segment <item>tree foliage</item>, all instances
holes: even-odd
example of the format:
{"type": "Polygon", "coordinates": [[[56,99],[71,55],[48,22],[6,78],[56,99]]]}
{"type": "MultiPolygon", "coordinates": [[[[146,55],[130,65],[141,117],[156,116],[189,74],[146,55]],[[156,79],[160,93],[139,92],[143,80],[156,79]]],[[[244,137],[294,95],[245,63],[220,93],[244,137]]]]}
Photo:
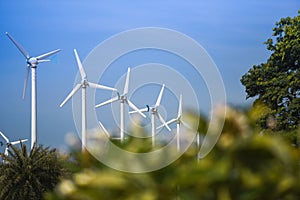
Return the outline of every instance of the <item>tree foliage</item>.
{"type": "Polygon", "coordinates": [[[28,153],[26,145],[21,144],[21,148],[19,149],[11,145],[11,150],[9,150],[9,157],[2,154],[4,161],[0,166],[0,200],[8,200],[31,199],[31,200],[38,199],[38,200],[42,199],[45,192],[52,190],[59,181],[62,176],[65,172],[62,165],[62,161],[60,161],[57,153],[55,149],[44,148],[42,145],[36,146],[28,153]]]}
{"type": "Polygon", "coordinates": [[[271,128],[277,130],[288,130],[295,129],[299,126],[300,120],[300,10],[298,16],[283,18],[278,22],[273,30],[273,38],[269,38],[265,43],[271,54],[266,63],[255,65],[244,75],[242,76],[241,81],[246,88],[247,98],[253,97],[257,97],[256,103],[258,102],[266,105],[271,110],[259,119],[260,124],[263,128],[271,128]],[[269,120],[274,120],[272,126],[270,127],[269,120]]]}

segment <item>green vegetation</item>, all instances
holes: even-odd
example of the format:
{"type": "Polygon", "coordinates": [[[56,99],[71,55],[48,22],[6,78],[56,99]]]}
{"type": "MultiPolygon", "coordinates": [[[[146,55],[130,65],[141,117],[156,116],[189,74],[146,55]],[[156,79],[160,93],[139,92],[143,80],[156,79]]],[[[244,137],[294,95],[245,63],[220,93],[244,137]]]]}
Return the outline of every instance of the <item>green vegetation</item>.
{"type": "MultiPolygon", "coordinates": [[[[76,172],[69,178],[63,180],[52,193],[47,194],[46,199],[51,200],[76,200],[87,199],[91,200],[106,199],[139,199],[143,200],[160,199],[181,199],[234,200],[239,199],[243,200],[268,199],[272,200],[281,199],[295,200],[300,198],[300,171],[299,164],[300,152],[298,148],[293,147],[290,143],[278,136],[263,133],[253,125],[253,122],[249,116],[251,112],[246,115],[242,112],[227,107],[227,112],[224,129],[218,142],[210,154],[202,160],[196,161],[198,148],[192,147],[179,159],[167,167],[160,170],[149,173],[141,174],[131,174],[117,171],[103,165],[93,158],[86,151],[84,154],[78,153],[75,160],[80,161],[77,165],[76,172]]],[[[139,148],[143,148],[142,145],[135,145],[136,141],[126,143],[126,149],[135,149],[134,152],[139,152],[139,148]]]]}
{"type": "Polygon", "coordinates": [[[245,86],[247,94],[247,98],[254,97],[258,97],[254,105],[259,104],[265,104],[268,108],[258,121],[261,127],[266,129],[281,130],[295,130],[299,127],[300,119],[300,57],[300,10],[298,16],[293,18],[287,17],[280,20],[273,29],[273,34],[274,40],[271,38],[267,40],[266,45],[271,54],[266,63],[255,65],[242,77],[241,82],[245,86]]]}
{"type": "Polygon", "coordinates": [[[0,200],[19,200],[23,199],[38,200],[42,199],[45,192],[51,191],[60,180],[60,179],[65,173],[63,166],[63,162],[59,158],[57,153],[55,149],[50,150],[49,147],[45,148],[42,146],[35,146],[28,154],[27,147],[21,143],[21,148],[19,149],[11,145],[12,152],[10,149],[9,152],[9,156],[1,155],[6,162],[0,163],[0,200]]]}

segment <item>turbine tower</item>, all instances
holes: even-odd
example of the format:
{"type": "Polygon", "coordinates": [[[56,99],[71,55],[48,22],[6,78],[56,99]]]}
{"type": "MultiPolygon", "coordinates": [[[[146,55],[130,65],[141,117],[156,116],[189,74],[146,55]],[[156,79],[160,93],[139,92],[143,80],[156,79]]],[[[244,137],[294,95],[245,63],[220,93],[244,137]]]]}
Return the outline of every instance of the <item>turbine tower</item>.
{"type": "MultiPolygon", "coordinates": [[[[6,146],[4,155],[5,154],[7,157],[8,155],[8,150],[11,145],[15,145],[21,143],[21,142],[25,142],[29,139],[25,139],[16,141],[10,142],[8,138],[0,131],[0,134],[6,142],[6,146]]],[[[2,141],[1,143],[1,147],[3,145],[2,141]]]]}
{"type": "Polygon", "coordinates": [[[59,49],[55,50],[41,55],[36,57],[31,57],[23,47],[7,32],[6,33],[9,39],[10,39],[23,55],[26,58],[27,66],[26,76],[24,84],[23,93],[23,99],[25,98],[27,83],[28,78],[30,69],[31,67],[31,150],[37,141],[37,105],[36,84],[36,69],[38,64],[43,62],[47,62],[51,60],[45,59],[57,53],[61,50],[59,49]]]}
{"type": "MultiPolygon", "coordinates": [[[[165,126],[170,132],[171,130],[170,128],[158,111],[158,109],[160,105],[162,98],[162,97],[164,90],[165,86],[163,83],[161,90],[159,94],[156,102],[154,106],[150,107],[149,105],[146,105],[146,108],[140,109],[139,112],[150,112],[151,110],[151,124],[152,142],[152,147],[155,147],[156,140],[155,138],[156,134],[155,125],[155,116],[162,122],[163,126],[165,126]]],[[[138,112],[136,111],[131,111],[130,114],[138,112]]]]}
{"type": "Polygon", "coordinates": [[[96,108],[118,101],[120,101],[120,137],[121,143],[123,143],[125,138],[124,131],[125,122],[124,115],[124,103],[128,104],[127,105],[138,113],[145,118],[147,117],[127,98],[127,96],[129,89],[129,88],[130,68],[128,68],[125,82],[123,94],[119,95],[121,94],[117,93],[117,96],[112,98],[112,99],[106,101],[95,106],[96,108]]]}
{"type": "Polygon", "coordinates": [[[97,84],[93,83],[87,81],[87,77],[77,52],[75,48],[74,51],[74,52],[79,70],[81,77],[81,83],[77,84],[65,99],[60,105],[61,108],[81,87],[82,91],[82,136],[82,152],[85,148],[86,144],[86,122],[87,124],[86,117],[86,88],[89,87],[97,89],[101,89],[113,91],[118,91],[114,88],[113,88],[97,84]]]}

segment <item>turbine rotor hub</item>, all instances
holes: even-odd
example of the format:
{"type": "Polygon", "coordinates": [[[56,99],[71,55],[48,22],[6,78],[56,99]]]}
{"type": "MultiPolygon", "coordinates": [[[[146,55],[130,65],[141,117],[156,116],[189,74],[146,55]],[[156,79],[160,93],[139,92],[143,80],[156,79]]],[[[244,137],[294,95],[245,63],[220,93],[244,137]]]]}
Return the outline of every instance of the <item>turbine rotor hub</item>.
{"type": "Polygon", "coordinates": [[[179,117],[177,120],[178,125],[179,124],[181,124],[181,119],[179,117]]]}
{"type": "Polygon", "coordinates": [[[152,113],[153,113],[153,114],[157,112],[157,108],[155,107],[151,107],[153,108],[150,108],[152,113]]]}
{"type": "Polygon", "coordinates": [[[121,95],[123,96],[120,96],[120,100],[125,101],[127,99],[125,95],[121,95]]]}
{"type": "Polygon", "coordinates": [[[82,85],[82,87],[86,88],[87,85],[88,87],[88,83],[86,79],[83,79],[81,83],[82,85]]]}
{"type": "Polygon", "coordinates": [[[27,62],[30,66],[35,67],[38,63],[38,62],[37,58],[33,57],[32,57],[28,59],[27,62]]]}

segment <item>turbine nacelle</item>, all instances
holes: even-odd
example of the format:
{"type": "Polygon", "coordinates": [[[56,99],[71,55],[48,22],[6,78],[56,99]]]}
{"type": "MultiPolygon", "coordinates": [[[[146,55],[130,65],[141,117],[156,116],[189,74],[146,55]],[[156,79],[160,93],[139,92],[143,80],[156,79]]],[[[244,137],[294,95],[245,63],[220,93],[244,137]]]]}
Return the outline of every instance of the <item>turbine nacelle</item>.
{"type": "Polygon", "coordinates": [[[87,80],[88,79],[82,79],[81,82],[81,87],[87,88],[85,87],[89,86],[89,84],[87,80]]]}
{"type": "Polygon", "coordinates": [[[121,101],[126,101],[127,100],[127,96],[125,95],[120,95],[118,96],[121,101]]]}
{"type": "Polygon", "coordinates": [[[35,57],[31,57],[27,60],[27,64],[31,66],[32,67],[38,66],[36,65],[39,63],[37,58],[35,57]]]}
{"type": "Polygon", "coordinates": [[[158,111],[157,107],[153,106],[155,107],[150,107],[148,108],[147,106],[147,109],[151,110],[152,114],[154,114],[158,111]]]}
{"type": "Polygon", "coordinates": [[[29,57],[31,58],[27,59],[27,63],[29,67],[36,68],[39,63],[46,62],[50,62],[50,60],[46,59],[48,60],[42,59],[44,60],[39,59],[36,57],[29,57]]]}

